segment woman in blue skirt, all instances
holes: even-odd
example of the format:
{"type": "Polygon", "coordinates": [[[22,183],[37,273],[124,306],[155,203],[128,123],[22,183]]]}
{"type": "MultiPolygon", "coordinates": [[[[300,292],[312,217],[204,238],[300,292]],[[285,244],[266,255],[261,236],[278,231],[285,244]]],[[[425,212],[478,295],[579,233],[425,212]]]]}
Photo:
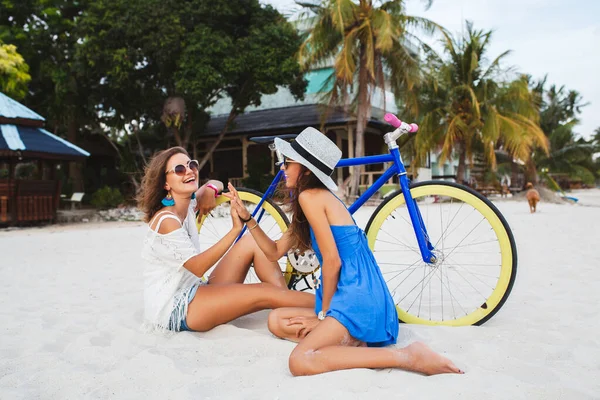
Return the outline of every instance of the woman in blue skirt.
{"type": "Polygon", "coordinates": [[[286,175],[286,187],[293,215],[291,227],[278,242],[272,241],[251,217],[231,184],[229,197],[240,218],[244,221],[259,247],[270,261],[278,260],[292,248],[301,252],[310,248],[314,250],[322,267],[321,283],[316,292],[316,309],[294,308],[279,308],[269,314],[269,329],[276,336],[299,343],[288,359],[292,375],[310,375],[337,370],[355,368],[389,368],[394,367],[426,374],[462,373],[450,360],[436,353],[421,343],[414,343],[402,349],[383,347],[396,343],[399,326],[396,308],[379,268],[369,247],[364,232],[358,227],[345,206],[333,193],[337,188],[330,176],[341,155],[341,151],[325,135],[313,128],[307,128],[291,143],[275,139],[276,148],[286,157],[282,168],[286,175]]]}

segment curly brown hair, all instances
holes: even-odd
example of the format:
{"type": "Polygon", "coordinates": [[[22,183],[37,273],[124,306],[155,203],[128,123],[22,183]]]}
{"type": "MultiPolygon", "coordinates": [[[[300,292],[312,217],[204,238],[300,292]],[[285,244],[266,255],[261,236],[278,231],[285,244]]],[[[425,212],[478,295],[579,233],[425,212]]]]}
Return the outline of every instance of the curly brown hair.
{"type": "Polygon", "coordinates": [[[168,161],[173,155],[181,153],[189,157],[188,151],[181,147],[173,147],[159,152],[155,154],[145,168],[145,172],[142,181],[141,186],[136,199],[138,204],[138,208],[144,213],[144,221],[149,222],[155,213],[164,207],[161,202],[163,198],[167,195],[167,190],[163,189],[166,183],[166,170],[168,161]]]}
{"type": "Polygon", "coordinates": [[[308,169],[302,164],[300,173],[295,188],[291,189],[285,187],[285,182],[283,179],[278,188],[278,194],[275,196],[281,196],[289,211],[293,213],[292,221],[289,227],[292,237],[292,248],[302,252],[311,248],[310,226],[301,207],[298,199],[300,194],[305,190],[317,188],[327,190],[326,186],[312,173],[304,174],[308,169]]]}

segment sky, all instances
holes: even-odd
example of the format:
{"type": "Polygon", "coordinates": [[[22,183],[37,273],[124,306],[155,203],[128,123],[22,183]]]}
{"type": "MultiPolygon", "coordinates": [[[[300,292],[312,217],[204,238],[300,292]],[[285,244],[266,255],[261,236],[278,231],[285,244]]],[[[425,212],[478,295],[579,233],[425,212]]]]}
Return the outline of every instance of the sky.
{"type": "MultiPolygon", "coordinates": [[[[600,127],[600,0],[435,0],[429,9],[425,10],[425,1],[406,0],[408,15],[425,17],[441,25],[454,34],[459,34],[464,28],[464,20],[473,21],[475,29],[494,30],[488,55],[491,60],[506,50],[513,51],[505,58],[504,67],[513,66],[518,72],[530,74],[535,79],[540,79],[547,75],[548,84],[564,85],[566,89],[579,91],[587,105],[579,117],[581,122],[574,131],[585,138],[591,137],[595,129],[600,127]]],[[[284,14],[293,17],[298,7],[293,0],[260,0],[264,3],[271,4],[284,14]]],[[[435,45],[435,38],[424,38],[426,42],[435,45]]]]}

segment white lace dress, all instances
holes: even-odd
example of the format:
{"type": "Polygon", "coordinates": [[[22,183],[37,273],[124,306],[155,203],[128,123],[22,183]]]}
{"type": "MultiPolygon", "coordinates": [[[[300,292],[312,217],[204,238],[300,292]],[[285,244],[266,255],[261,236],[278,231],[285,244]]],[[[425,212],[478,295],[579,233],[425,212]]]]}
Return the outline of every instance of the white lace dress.
{"type": "Polygon", "coordinates": [[[142,251],[142,258],[145,264],[144,273],[144,317],[146,326],[158,330],[179,331],[182,322],[187,315],[188,303],[188,297],[192,289],[203,283],[201,278],[196,276],[184,267],[184,263],[194,256],[200,253],[199,238],[195,223],[195,216],[194,209],[197,201],[192,200],[186,217],[182,223],[175,214],[165,211],[157,213],[150,225],[158,217],[158,222],[154,231],[148,227],[142,251]],[[160,225],[165,218],[172,218],[177,220],[182,224],[181,228],[166,234],[158,233],[160,225]]]}

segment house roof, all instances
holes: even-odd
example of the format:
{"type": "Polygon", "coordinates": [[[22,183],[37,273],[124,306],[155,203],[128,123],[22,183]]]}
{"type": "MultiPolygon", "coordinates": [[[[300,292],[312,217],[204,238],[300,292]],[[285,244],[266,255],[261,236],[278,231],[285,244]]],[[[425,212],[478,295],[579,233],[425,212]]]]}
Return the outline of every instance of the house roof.
{"type": "Polygon", "coordinates": [[[45,119],[41,116],[13,99],[0,92],[0,123],[15,123],[23,125],[27,125],[42,126],[45,119]]]}
{"type": "Polygon", "coordinates": [[[18,102],[0,92],[0,157],[20,157],[66,159],[76,159],[89,156],[88,152],[69,142],[43,129],[45,119],[41,116],[18,102]]]}
{"type": "Polygon", "coordinates": [[[7,124],[0,124],[0,156],[9,157],[21,156],[24,157],[49,158],[60,159],[72,159],[90,156],[88,152],[69,142],[49,132],[42,128],[7,124]]]}
{"type": "MultiPolygon", "coordinates": [[[[253,111],[237,116],[234,121],[233,126],[229,129],[228,134],[263,134],[267,132],[282,131],[297,129],[302,129],[308,126],[312,126],[319,127],[322,122],[322,116],[327,109],[327,106],[316,104],[294,106],[253,111]]],[[[348,123],[356,120],[355,116],[345,112],[341,107],[334,107],[330,109],[325,125],[332,125],[348,123]]],[[[221,132],[227,120],[228,115],[220,115],[211,118],[205,130],[200,136],[216,136],[221,132]]],[[[378,127],[383,126],[388,126],[387,123],[375,118],[371,118],[368,123],[378,127]]]]}

